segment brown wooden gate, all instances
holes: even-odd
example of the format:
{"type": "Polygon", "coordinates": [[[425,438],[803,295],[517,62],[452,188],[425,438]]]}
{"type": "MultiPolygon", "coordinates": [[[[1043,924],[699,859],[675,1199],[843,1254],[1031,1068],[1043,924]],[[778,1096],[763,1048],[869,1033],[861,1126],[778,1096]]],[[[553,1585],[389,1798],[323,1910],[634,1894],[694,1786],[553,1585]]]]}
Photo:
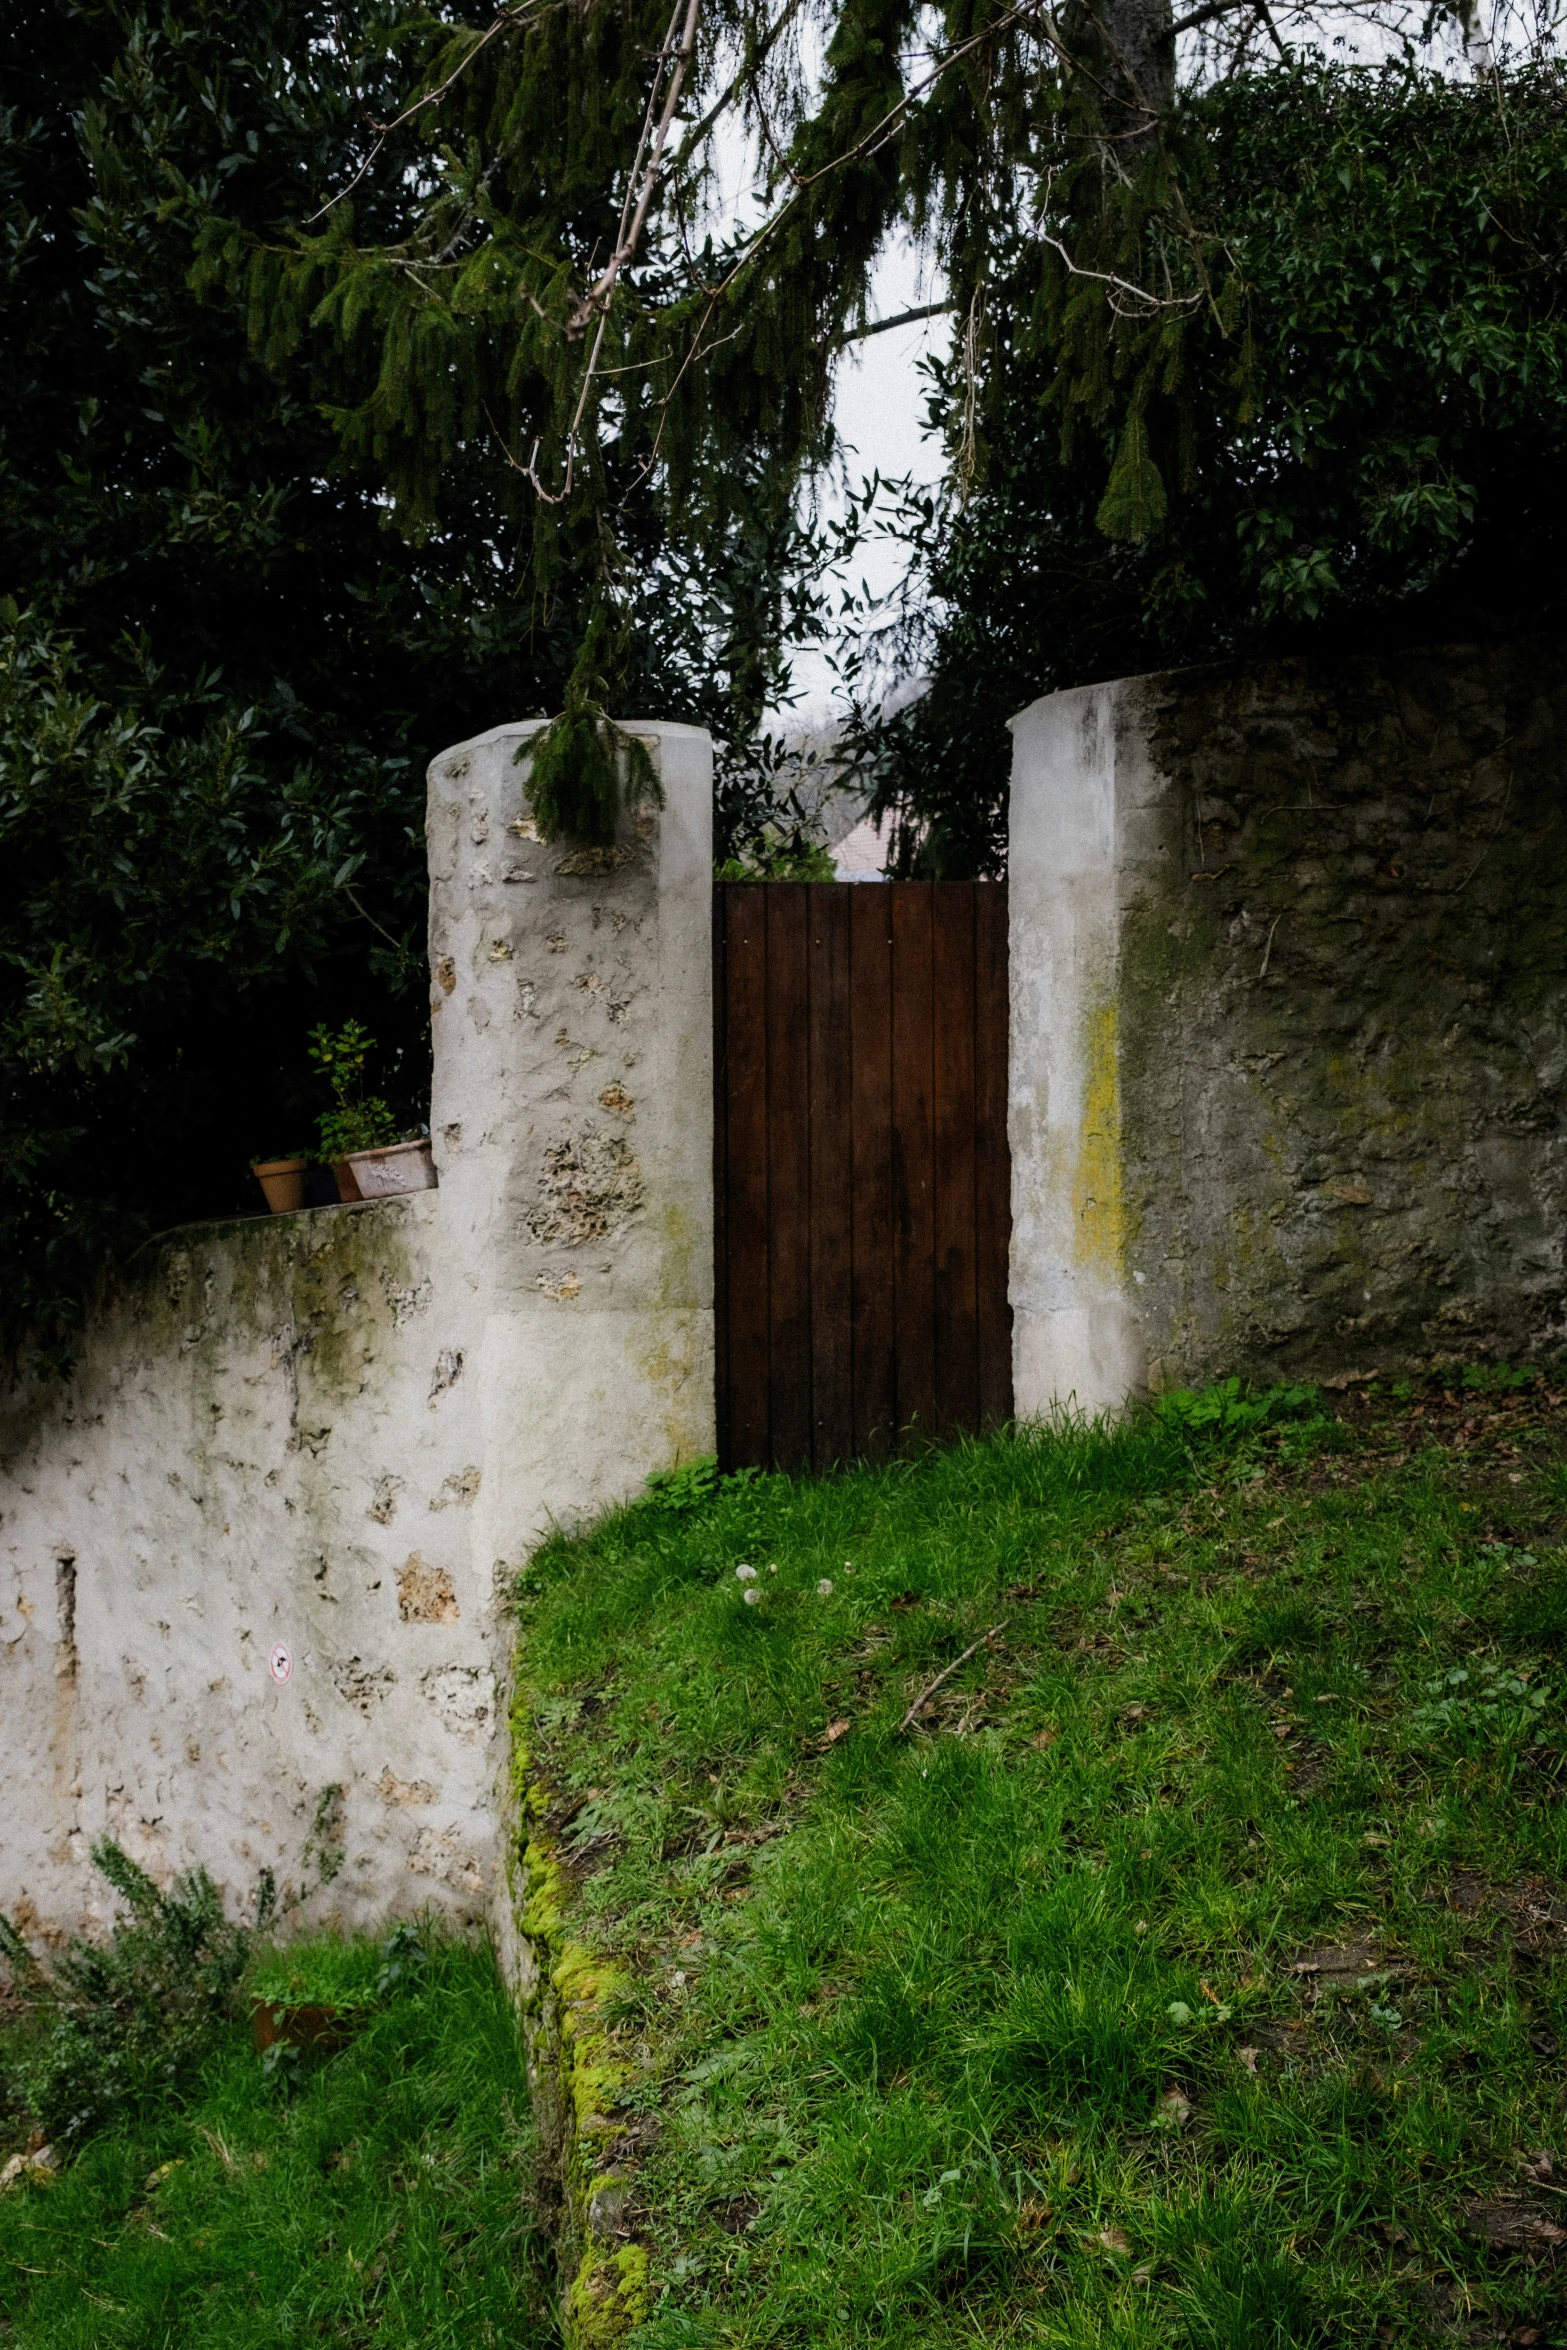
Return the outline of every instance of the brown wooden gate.
{"type": "Polygon", "coordinates": [[[1011,1412],[1011,1335],[1007,1288],[1010,1165],[1006,1139],[1007,929],[1005,884],[722,884],[715,889],[716,1143],[718,1422],[722,1465],[816,1466],[886,1451],[905,1428],[944,1435],[997,1422],[1011,1412]]]}

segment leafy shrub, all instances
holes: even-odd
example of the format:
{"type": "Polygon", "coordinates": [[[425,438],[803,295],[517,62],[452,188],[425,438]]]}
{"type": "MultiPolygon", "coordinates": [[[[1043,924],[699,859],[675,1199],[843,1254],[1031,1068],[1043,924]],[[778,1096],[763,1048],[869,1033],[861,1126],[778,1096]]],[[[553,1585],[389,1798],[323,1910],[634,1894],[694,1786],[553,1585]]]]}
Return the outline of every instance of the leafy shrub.
{"type": "MultiPolygon", "coordinates": [[[[77,1939],[52,1968],[35,1959],[11,1922],[0,1915],[0,1949],[22,1989],[43,2012],[44,2030],[11,2067],[7,2089],[56,2146],[78,2142],[118,2114],[143,2108],[182,2089],[214,2046],[232,2012],[234,1993],[251,1951],[252,1932],[224,1917],[221,1894],[202,1868],[183,1872],[166,1893],[110,1838],[95,1844],[91,1857],[131,1912],[102,1947],[77,1939]]],[[[264,1875],[258,1900],[258,1925],[271,1913],[271,1878],[264,1875]]]]}

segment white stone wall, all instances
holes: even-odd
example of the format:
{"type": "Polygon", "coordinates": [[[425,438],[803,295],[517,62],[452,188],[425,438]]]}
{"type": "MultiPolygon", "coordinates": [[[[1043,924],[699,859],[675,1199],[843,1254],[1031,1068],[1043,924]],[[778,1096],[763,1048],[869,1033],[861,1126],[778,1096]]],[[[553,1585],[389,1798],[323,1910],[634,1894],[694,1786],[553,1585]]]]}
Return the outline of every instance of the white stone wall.
{"type": "Polygon", "coordinates": [[[0,1907],[36,1936],[94,1928],[113,1907],[88,1850],[106,1832],[160,1876],[199,1861],[241,1907],[266,1866],[308,1915],[367,1921],[428,1903],[504,1919],[505,1584],[547,1529],[638,1491],[649,1471],[712,1449],[710,745],[696,730],[645,725],[667,794],[597,855],[539,844],[526,811],[523,726],[499,729],[436,760],[430,778],[433,1129],[441,1189],[415,1198],[186,1229],[147,1247],[87,1331],[76,1372],[63,1386],[21,1386],[0,1401],[0,1712],[7,1769],[0,1819],[0,1907]],[[290,1651],[286,1681],[268,1670],[278,1645],[290,1651]]]}
{"type": "Polygon", "coordinates": [[[1146,767],[1141,736],[1129,720],[1125,687],[1117,682],[1046,696],[1015,719],[1009,854],[1009,1141],[1012,1157],[1011,1299],[1013,1307],[1014,1407],[1022,1417],[1063,1407],[1089,1414],[1118,1409],[1143,1382],[1143,1347],[1127,1281],[1120,1097],[1120,887],[1125,807],[1146,767]]]}

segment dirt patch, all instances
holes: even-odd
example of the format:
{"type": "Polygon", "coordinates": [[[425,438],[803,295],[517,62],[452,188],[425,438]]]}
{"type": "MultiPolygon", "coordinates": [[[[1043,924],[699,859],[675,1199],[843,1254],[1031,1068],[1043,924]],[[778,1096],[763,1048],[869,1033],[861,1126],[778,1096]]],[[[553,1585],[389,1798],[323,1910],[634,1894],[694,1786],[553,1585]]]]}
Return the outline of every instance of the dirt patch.
{"type": "Polygon", "coordinates": [[[1322,1986],[1338,1988],[1363,1988],[1373,1979],[1390,1971],[1375,1942],[1364,1939],[1333,1945],[1325,1944],[1306,1951],[1292,1966],[1291,1972],[1322,1986]]]}
{"type": "Polygon", "coordinates": [[[1505,1937],[1517,1952],[1530,1958],[1567,1949],[1567,1901],[1543,1878],[1531,1877],[1496,1885],[1476,1871],[1455,1869],[1443,1891],[1447,1904],[1459,1914],[1505,1937]]]}
{"type": "Polygon", "coordinates": [[[1524,2194],[1507,2194],[1473,2202],[1465,2208],[1460,2230],[1469,2239],[1499,2250],[1555,2254],[1567,2240],[1567,2226],[1563,2226],[1563,2215],[1524,2194]]]}

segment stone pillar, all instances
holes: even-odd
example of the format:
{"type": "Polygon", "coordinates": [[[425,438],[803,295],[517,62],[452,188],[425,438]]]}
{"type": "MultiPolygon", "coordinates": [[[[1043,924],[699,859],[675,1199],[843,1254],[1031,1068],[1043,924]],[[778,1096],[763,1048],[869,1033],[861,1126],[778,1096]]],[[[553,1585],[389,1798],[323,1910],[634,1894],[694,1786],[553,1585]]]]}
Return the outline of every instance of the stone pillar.
{"type": "Polygon", "coordinates": [[[1061,1405],[1091,1413],[1120,1406],[1144,1378],[1142,1340],[1128,1294],[1121,1126],[1118,878],[1120,773],[1116,730],[1122,689],[1112,684],[1047,696],[1015,719],[1009,862],[1010,956],[1009,1136],[1013,1173],[1014,1408],[1023,1416],[1061,1405]]]}
{"type": "Polygon", "coordinates": [[[1226,1376],[1347,1381],[1500,1355],[1514,1360],[1559,1351],[1567,1337],[1567,828],[1560,819],[1567,748],[1567,655],[1547,640],[1304,661],[1227,664],[1076,689],[1041,699],[1014,721],[1010,870],[1014,1352],[1017,1411],[1115,1409],[1136,1392],[1226,1376]]]}
{"type": "Polygon", "coordinates": [[[614,847],[596,850],[540,841],[527,802],[527,747],[538,723],[509,724],[443,753],[429,768],[430,924],[434,1058],[432,1127],[452,1274],[468,1289],[485,1478],[473,1533],[492,1560],[517,1560],[547,1528],[638,1493],[648,1472],[714,1449],[711,957],[711,743],[701,729],[637,722],[628,727],[650,747],[665,799],[626,818],[614,847]]]}

